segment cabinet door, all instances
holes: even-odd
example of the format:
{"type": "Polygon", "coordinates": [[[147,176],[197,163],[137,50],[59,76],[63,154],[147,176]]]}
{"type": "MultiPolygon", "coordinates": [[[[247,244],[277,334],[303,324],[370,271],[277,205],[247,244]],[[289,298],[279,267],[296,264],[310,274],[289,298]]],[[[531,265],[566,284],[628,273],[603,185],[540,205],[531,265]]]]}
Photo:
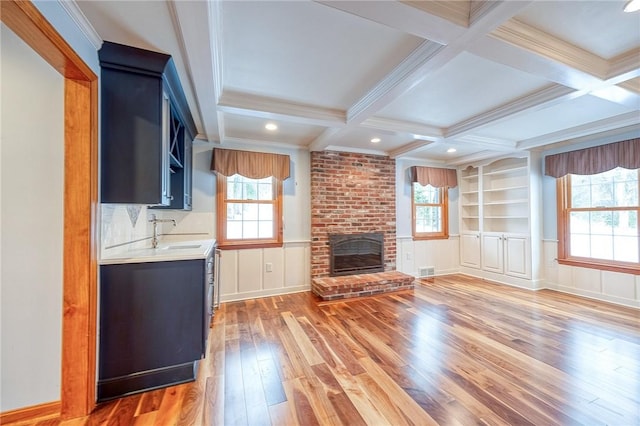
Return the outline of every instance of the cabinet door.
{"type": "Polygon", "coordinates": [[[524,236],[516,236],[506,235],[505,237],[504,244],[505,274],[517,277],[531,279],[530,251],[529,238],[524,236]]]}
{"type": "Polygon", "coordinates": [[[501,233],[482,233],[482,268],[487,271],[499,273],[503,273],[503,237],[501,233]]]}
{"type": "Polygon", "coordinates": [[[480,255],[481,251],[480,244],[480,237],[478,233],[471,234],[460,234],[460,260],[462,265],[465,266],[480,269],[480,255]]]}
{"type": "Polygon", "coordinates": [[[99,379],[105,380],[192,362],[201,358],[204,352],[203,341],[206,306],[205,268],[201,259],[195,260],[107,265],[100,267],[100,302],[99,379]]]}

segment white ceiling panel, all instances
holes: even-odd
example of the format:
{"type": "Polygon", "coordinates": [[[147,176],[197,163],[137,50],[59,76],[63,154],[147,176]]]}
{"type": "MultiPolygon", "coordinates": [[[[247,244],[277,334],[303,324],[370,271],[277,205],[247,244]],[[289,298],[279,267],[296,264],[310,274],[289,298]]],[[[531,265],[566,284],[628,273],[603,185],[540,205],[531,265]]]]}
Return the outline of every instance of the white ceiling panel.
{"type": "Polygon", "coordinates": [[[313,2],[275,2],[229,1],[223,3],[223,82],[225,87],[238,91],[324,107],[346,109],[421,43],[421,39],[313,2]]]}
{"type": "Polygon", "coordinates": [[[606,59],[614,57],[640,46],[640,21],[637,14],[622,12],[627,0],[608,0],[606,1],[536,1],[531,3],[516,19],[606,59]]]}
{"type": "Polygon", "coordinates": [[[492,62],[468,53],[462,53],[442,68],[426,78],[411,91],[390,104],[378,114],[382,117],[412,121],[442,127],[448,127],[484,111],[516,99],[545,86],[547,81],[514,69],[492,62]]]}
{"type": "Polygon", "coordinates": [[[421,159],[445,163],[449,163],[457,158],[467,156],[478,152],[478,146],[471,144],[448,142],[436,142],[425,147],[411,154],[411,157],[421,159]],[[447,152],[451,148],[455,149],[455,152],[447,152]]]}
{"type": "MultiPolygon", "coordinates": [[[[630,112],[630,109],[594,96],[586,95],[558,105],[519,116],[510,120],[506,120],[496,125],[480,129],[475,134],[485,137],[505,138],[515,141],[520,141],[566,129],[630,112]]],[[[638,117],[640,121],[640,112],[638,117]]]]}
{"type": "Polygon", "coordinates": [[[310,142],[321,134],[326,129],[322,127],[291,122],[286,122],[233,114],[225,113],[224,120],[226,135],[228,138],[270,142],[307,147],[310,142]],[[273,123],[277,125],[279,129],[272,131],[268,130],[264,127],[268,123],[273,123]]]}
{"type": "Polygon", "coordinates": [[[476,8],[476,2],[436,2],[416,8],[400,1],[230,1],[224,0],[190,1],[175,0],[157,1],[66,0],[62,3],[75,21],[105,40],[172,54],[200,136],[223,144],[288,145],[316,150],[340,149],[417,158],[449,164],[462,164],[528,147],[544,150],[544,145],[585,137],[597,138],[600,132],[640,125],[640,60],[635,49],[640,49],[640,12],[623,14],[624,0],[582,1],[551,0],[527,2],[490,2],[490,7],[476,8]],[[278,118],[278,132],[266,132],[264,117],[278,118]],[[459,25],[467,16],[466,10],[474,11],[474,26],[459,25]],[[382,139],[377,145],[370,142],[374,136],[382,139]],[[457,152],[446,153],[453,143],[457,152]],[[424,41],[430,37],[441,44],[424,41]]]}
{"type": "Polygon", "coordinates": [[[359,150],[383,152],[387,153],[402,146],[403,145],[414,141],[412,135],[403,133],[387,132],[379,130],[359,127],[355,128],[345,129],[339,132],[331,139],[331,146],[348,147],[359,150]],[[381,140],[376,143],[370,142],[374,138],[378,138],[381,140]]]}

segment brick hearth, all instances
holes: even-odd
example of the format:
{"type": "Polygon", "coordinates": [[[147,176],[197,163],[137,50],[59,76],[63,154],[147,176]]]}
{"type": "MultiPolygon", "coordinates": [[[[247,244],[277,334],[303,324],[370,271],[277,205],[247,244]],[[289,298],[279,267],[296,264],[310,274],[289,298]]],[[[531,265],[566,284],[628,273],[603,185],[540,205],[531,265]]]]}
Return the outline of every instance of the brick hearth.
{"type": "Polygon", "coordinates": [[[400,290],[413,289],[415,285],[413,276],[396,271],[390,271],[380,273],[355,275],[336,277],[326,277],[314,278],[312,281],[312,291],[317,295],[324,300],[332,300],[356,297],[366,296],[400,290]]]}

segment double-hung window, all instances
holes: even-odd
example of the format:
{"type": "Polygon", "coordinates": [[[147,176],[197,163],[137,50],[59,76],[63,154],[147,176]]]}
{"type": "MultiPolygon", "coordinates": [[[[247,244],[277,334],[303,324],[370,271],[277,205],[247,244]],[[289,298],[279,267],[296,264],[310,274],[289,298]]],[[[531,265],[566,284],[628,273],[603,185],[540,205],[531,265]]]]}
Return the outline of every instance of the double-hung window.
{"type": "Polygon", "coordinates": [[[424,239],[448,239],[448,189],[457,186],[456,170],[452,169],[412,166],[410,170],[412,209],[412,235],[415,240],[424,239]]]}
{"type": "Polygon", "coordinates": [[[218,209],[218,228],[217,233],[220,245],[224,247],[261,246],[261,247],[278,246],[282,244],[282,201],[281,197],[282,189],[282,182],[272,177],[260,179],[252,179],[237,174],[230,176],[218,175],[218,209]]]}
{"type": "Polygon", "coordinates": [[[558,218],[559,260],[564,263],[599,267],[603,269],[622,270],[631,269],[640,270],[640,206],[639,199],[640,187],[639,179],[640,169],[631,170],[618,167],[606,172],[590,175],[568,174],[558,180],[558,195],[559,207],[558,218]]]}
{"type": "Polygon", "coordinates": [[[428,185],[424,186],[417,182],[412,183],[413,238],[418,239],[427,239],[448,238],[448,192],[446,188],[438,188],[428,185]]]}
{"type": "Polygon", "coordinates": [[[270,247],[281,247],[283,243],[283,218],[282,207],[283,181],[290,176],[290,163],[289,156],[280,154],[214,148],[211,163],[211,170],[217,174],[217,230],[216,235],[220,248],[236,249],[270,247]]]}

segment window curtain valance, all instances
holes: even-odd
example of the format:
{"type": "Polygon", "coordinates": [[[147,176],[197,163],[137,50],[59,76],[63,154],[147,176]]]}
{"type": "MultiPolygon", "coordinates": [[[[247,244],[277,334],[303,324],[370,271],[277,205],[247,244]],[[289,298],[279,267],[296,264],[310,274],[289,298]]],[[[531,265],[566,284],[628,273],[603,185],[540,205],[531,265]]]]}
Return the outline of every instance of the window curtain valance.
{"type": "Polygon", "coordinates": [[[559,178],[568,174],[587,175],[591,175],[605,172],[618,167],[629,169],[636,169],[640,168],[640,139],[636,138],[620,142],[557,154],[545,156],[545,175],[559,178]]]}
{"type": "Polygon", "coordinates": [[[417,182],[423,186],[430,185],[434,187],[440,188],[444,187],[449,188],[453,188],[457,186],[457,177],[455,169],[436,168],[430,167],[414,166],[410,168],[411,182],[413,183],[417,182]]]}
{"type": "Polygon", "coordinates": [[[225,176],[231,176],[238,174],[253,179],[261,179],[272,176],[280,180],[286,180],[290,175],[290,159],[288,155],[255,152],[214,148],[211,165],[211,171],[219,173],[225,176]]]}

